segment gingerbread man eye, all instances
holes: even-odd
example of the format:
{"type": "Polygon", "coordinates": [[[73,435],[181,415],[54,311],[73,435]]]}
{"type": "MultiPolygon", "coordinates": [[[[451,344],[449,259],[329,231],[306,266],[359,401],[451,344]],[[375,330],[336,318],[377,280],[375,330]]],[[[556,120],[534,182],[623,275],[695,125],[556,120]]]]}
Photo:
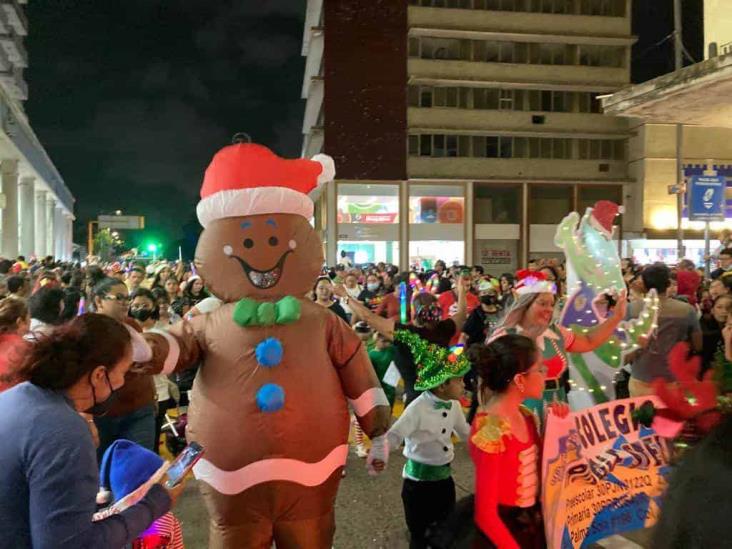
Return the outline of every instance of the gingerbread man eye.
{"type": "Polygon", "coordinates": [[[244,240],[243,244],[245,248],[249,249],[253,247],[254,245],[254,241],[250,238],[248,238],[244,240]]]}
{"type": "Polygon", "coordinates": [[[268,240],[270,246],[276,246],[278,245],[278,241],[277,237],[273,236],[269,238],[269,242],[268,240]]]}

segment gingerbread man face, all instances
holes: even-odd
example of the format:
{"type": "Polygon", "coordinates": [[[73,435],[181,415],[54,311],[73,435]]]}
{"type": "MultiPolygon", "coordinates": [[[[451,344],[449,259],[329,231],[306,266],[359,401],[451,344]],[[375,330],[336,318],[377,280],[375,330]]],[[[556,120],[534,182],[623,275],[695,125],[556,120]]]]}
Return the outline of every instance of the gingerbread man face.
{"type": "Polygon", "coordinates": [[[288,295],[301,298],[309,291],[324,262],[322,243],[308,220],[313,216],[313,203],[309,195],[317,187],[333,180],[335,173],[333,159],[325,155],[317,155],[311,159],[282,159],[262,145],[239,142],[235,136],[235,142],[216,153],[205,173],[197,215],[204,229],[196,251],[196,266],[214,295],[227,302],[237,301],[245,297],[257,300],[277,299],[288,295]]]}
{"type": "Polygon", "coordinates": [[[275,299],[287,295],[304,296],[320,272],[324,261],[322,242],[306,218],[300,215],[279,213],[225,218],[211,222],[201,236],[196,252],[196,264],[208,287],[216,296],[227,302],[236,301],[245,297],[256,299],[275,299]]]}

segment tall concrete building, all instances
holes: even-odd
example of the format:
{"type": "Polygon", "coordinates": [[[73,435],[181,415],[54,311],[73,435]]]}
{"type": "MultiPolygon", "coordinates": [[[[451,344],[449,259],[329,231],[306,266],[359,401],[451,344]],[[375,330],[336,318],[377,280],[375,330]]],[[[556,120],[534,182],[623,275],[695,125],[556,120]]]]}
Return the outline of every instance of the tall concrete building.
{"type": "Polygon", "coordinates": [[[28,87],[23,75],[29,61],[24,41],[28,33],[28,23],[23,6],[28,0],[0,0],[0,230],[0,257],[13,258],[20,254],[27,257],[51,255],[65,259],[71,258],[72,249],[72,231],[74,199],[31,127],[22,104],[28,97],[28,87]]]}
{"type": "Polygon", "coordinates": [[[601,114],[597,97],[614,92],[630,82],[631,0],[308,0],[302,55],[307,57],[302,93],[306,103],[303,131],[303,156],[324,152],[335,157],[337,179],[318,195],[315,222],[325,241],[328,262],[333,264],[342,249],[354,254],[356,261],[390,261],[402,267],[441,259],[483,265],[491,272],[512,271],[531,257],[557,254],[553,241],[555,224],[570,211],[584,208],[602,198],[623,202],[635,184],[628,174],[628,121],[601,114]]]}

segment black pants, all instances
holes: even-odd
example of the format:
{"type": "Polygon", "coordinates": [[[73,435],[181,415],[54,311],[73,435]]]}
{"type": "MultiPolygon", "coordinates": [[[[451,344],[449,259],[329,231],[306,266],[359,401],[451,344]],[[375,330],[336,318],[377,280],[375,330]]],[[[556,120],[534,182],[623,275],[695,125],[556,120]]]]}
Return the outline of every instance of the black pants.
{"type": "Polygon", "coordinates": [[[452,477],[444,480],[436,481],[414,481],[410,479],[403,479],[402,498],[407,526],[410,532],[410,549],[422,549],[428,547],[425,538],[428,528],[445,520],[452,512],[455,506],[456,491],[452,477]]]}

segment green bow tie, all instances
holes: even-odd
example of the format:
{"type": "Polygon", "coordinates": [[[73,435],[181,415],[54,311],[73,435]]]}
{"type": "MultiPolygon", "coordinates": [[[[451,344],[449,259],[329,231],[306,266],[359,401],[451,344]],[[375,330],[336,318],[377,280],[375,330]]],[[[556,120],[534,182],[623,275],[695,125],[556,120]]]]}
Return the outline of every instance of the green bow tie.
{"type": "Polygon", "coordinates": [[[300,319],[301,311],[301,305],[298,299],[292,296],[287,296],[275,302],[260,302],[247,298],[241,299],[235,306],[233,314],[233,320],[240,326],[244,327],[267,326],[271,326],[275,324],[289,324],[295,322],[300,319]]]}
{"type": "Polygon", "coordinates": [[[434,404],[434,409],[438,410],[442,409],[447,410],[451,410],[452,406],[452,402],[447,402],[435,401],[434,404]]]}

